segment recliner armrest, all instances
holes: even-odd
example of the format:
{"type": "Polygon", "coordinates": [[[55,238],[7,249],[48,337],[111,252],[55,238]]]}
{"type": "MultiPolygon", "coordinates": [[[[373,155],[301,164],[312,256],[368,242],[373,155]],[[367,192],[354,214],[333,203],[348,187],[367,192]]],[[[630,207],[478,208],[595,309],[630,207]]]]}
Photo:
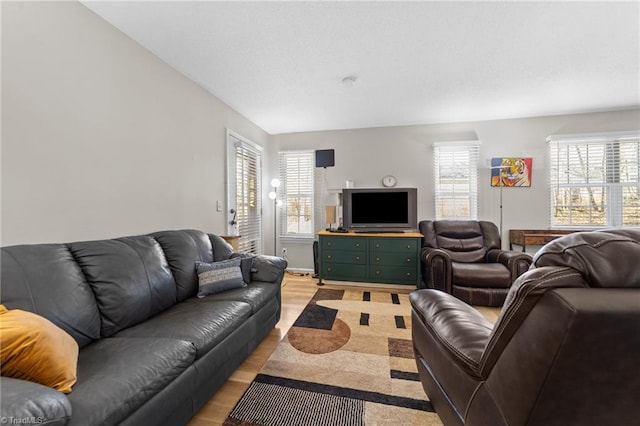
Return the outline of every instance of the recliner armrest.
{"type": "Polygon", "coordinates": [[[539,300],[548,290],[558,288],[582,288],[587,286],[581,274],[572,268],[550,266],[532,269],[521,276],[515,281],[510,289],[498,319],[494,325],[494,329],[481,363],[481,370],[483,375],[488,376],[503,351],[539,300]]]}
{"type": "Polygon", "coordinates": [[[451,265],[452,261],[450,255],[445,250],[428,247],[422,247],[421,256],[423,279],[428,288],[434,288],[451,294],[452,288],[452,274],[451,265]]]}
{"type": "Polygon", "coordinates": [[[449,294],[440,291],[427,289],[413,291],[409,296],[412,310],[433,336],[449,354],[450,359],[454,360],[464,371],[475,377],[480,377],[480,363],[483,353],[491,335],[493,325],[478,311],[462,301],[449,294]]]}
{"type": "Polygon", "coordinates": [[[527,271],[528,271],[533,259],[530,254],[521,252],[507,250],[493,249],[487,252],[487,261],[490,263],[501,263],[510,270],[512,282],[521,275],[527,271]]]}

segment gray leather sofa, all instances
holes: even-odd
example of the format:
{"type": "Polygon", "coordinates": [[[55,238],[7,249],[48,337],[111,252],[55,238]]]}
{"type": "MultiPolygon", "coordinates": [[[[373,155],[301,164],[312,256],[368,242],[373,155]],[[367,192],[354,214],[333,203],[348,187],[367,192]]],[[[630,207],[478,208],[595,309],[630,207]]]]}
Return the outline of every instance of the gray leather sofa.
{"type": "Polygon", "coordinates": [[[418,369],[423,386],[439,416],[446,425],[582,425],[637,425],[640,418],[640,377],[638,364],[640,355],[640,227],[606,231],[573,233],[550,242],[535,255],[531,268],[517,279],[510,290],[497,322],[493,325],[477,311],[452,295],[433,289],[417,290],[411,294],[413,344],[418,369]]]}
{"type": "Polygon", "coordinates": [[[280,286],[287,263],[279,257],[259,256],[254,257],[250,285],[201,298],[195,298],[198,285],[195,262],[215,262],[235,256],[230,245],[217,236],[194,230],[156,232],[149,235],[63,244],[44,244],[4,247],[1,251],[1,302],[9,309],[22,309],[44,316],[70,334],[79,344],[78,379],[71,393],[65,394],[35,383],[7,377],[1,377],[1,417],[10,421],[28,419],[49,425],[177,425],[187,423],[271,330],[279,320],[281,309],[280,286]]]}

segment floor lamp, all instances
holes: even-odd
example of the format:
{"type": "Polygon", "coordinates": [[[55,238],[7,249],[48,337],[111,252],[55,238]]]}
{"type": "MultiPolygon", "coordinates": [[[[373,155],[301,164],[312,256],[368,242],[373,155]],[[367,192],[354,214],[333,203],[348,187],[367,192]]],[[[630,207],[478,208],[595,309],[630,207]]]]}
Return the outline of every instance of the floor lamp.
{"type": "Polygon", "coordinates": [[[279,179],[275,178],[271,180],[272,191],[269,192],[268,197],[274,201],[274,225],[273,230],[274,236],[273,249],[274,247],[273,254],[275,256],[277,256],[277,208],[279,204],[277,197],[277,189],[281,183],[279,179]]]}
{"type": "Polygon", "coordinates": [[[503,227],[503,185],[502,170],[511,168],[507,166],[500,165],[502,166],[497,166],[491,167],[491,170],[498,170],[499,202],[499,213],[500,217],[499,226],[499,230],[501,242],[501,247],[502,249],[503,227]]]}

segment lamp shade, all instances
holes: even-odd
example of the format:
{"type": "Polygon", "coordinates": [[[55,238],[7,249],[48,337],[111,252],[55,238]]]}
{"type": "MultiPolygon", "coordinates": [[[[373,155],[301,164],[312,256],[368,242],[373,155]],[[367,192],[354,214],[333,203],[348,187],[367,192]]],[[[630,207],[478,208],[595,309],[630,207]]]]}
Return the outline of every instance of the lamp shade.
{"type": "Polygon", "coordinates": [[[328,205],[330,206],[325,206],[325,223],[332,224],[336,222],[336,206],[334,205],[328,205]]]}

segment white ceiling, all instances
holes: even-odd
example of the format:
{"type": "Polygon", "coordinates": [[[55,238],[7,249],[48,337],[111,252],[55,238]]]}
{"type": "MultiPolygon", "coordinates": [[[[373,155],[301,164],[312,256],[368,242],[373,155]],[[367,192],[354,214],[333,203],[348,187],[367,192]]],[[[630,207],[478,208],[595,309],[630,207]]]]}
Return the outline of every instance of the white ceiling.
{"type": "Polygon", "coordinates": [[[241,2],[83,1],[86,6],[270,134],[323,130],[499,119],[640,107],[640,2],[241,2]],[[358,76],[352,88],[341,84],[343,77],[358,76]]]}

